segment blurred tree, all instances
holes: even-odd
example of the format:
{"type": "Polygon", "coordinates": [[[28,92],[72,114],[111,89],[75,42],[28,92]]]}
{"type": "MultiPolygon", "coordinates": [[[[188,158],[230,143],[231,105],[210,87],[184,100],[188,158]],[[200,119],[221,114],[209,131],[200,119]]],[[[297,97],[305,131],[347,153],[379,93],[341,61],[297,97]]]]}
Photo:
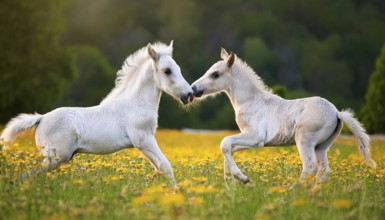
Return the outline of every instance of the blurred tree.
{"type": "Polygon", "coordinates": [[[257,73],[267,84],[272,84],[276,82],[276,77],[281,63],[279,57],[272,52],[263,41],[263,40],[257,37],[248,38],[244,41],[243,48],[243,58],[257,73]]]}
{"type": "Polygon", "coordinates": [[[385,43],[382,48],[381,54],[379,56],[376,61],[376,69],[372,74],[369,81],[369,86],[366,95],[366,102],[361,111],[360,115],[367,130],[371,133],[385,133],[385,100],[384,96],[385,92],[385,43]]]}
{"type": "MultiPolygon", "coordinates": [[[[301,76],[304,89],[325,97],[330,99],[334,102],[338,101],[337,97],[344,97],[348,98],[352,97],[351,87],[352,79],[348,65],[342,60],[336,59],[335,51],[336,45],[340,44],[340,38],[335,35],[321,42],[313,39],[299,42],[300,46],[299,72],[301,76]]],[[[340,107],[346,107],[350,103],[333,103],[340,107]]]]}
{"type": "Polygon", "coordinates": [[[230,102],[225,103],[219,110],[218,108],[214,118],[210,121],[208,122],[212,129],[231,129],[233,130],[238,129],[238,125],[236,124],[235,117],[235,113],[233,107],[230,102]]]}
{"type": "Polygon", "coordinates": [[[68,106],[91,106],[98,105],[114,86],[114,78],[115,80],[117,70],[114,70],[106,58],[97,48],[88,46],[83,46],[74,48],[76,52],[76,58],[77,69],[79,73],[77,77],[61,102],[61,105],[68,106]]]}
{"type": "Polygon", "coordinates": [[[66,29],[63,35],[63,42],[68,45],[82,45],[97,47],[106,57],[113,67],[119,67],[127,56],[150,42],[164,40],[157,37],[157,27],[161,24],[157,15],[157,10],[160,6],[160,1],[154,0],[143,0],[139,1],[125,0],[113,0],[109,1],[101,0],[95,0],[91,3],[87,0],[68,0],[68,5],[65,10],[66,22],[66,29]]]}
{"type": "Polygon", "coordinates": [[[64,1],[60,0],[59,1],[39,0],[34,1],[24,0],[17,1],[9,0],[2,0],[0,10],[0,68],[1,72],[0,79],[0,95],[1,99],[0,106],[0,121],[5,122],[11,117],[21,112],[33,112],[35,111],[44,112],[53,107],[53,106],[63,94],[65,90],[76,74],[73,53],[69,50],[62,49],[59,44],[60,35],[63,28],[63,22],[62,11],[64,1]]]}
{"type": "MultiPolygon", "coordinates": [[[[343,34],[341,38],[340,44],[335,45],[336,47],[336,58],[345,60],[351,70],[350,74],[353,80],[351,89],[356,99],[363,105],[365,91],[367,90],[368,81],[370,74],[374,69],[374,63],[373,61],[380,52],[380,49],[385,38],[385,22],[372,18],[370,18],[357,21],[356,30],[343,34]]],[[[382,19],[385,21],[385,15],[382,19]]]]}
{"type": "Polygon", "coordinates": [[[257,13],[254,11],[250,11],[241,18],[246,19],[238,24],[242,26],[242,33],[248,36],[260,36],[267,45],[271,46],[284,39],[287,36],[282,36],[282,32],[285,32],[285,22],[280,19],[277,15],[273,14],[269,11],[264,11],[257,13]]]}
{"type": "Polygon", "coordinates": [[[183,1],[175,0],[165,0],[160,2],[160,6],[157,11],[158,19],[160,24],[156,27],[158,31],[156,35],[166,43],[168,43],[172,40],[175,40],[174,45],[173,57],[179,65],[186,80],[191,82],[193,78],[191,76],[190,71],[195,64],[194,61],[194,57],[200,56],[200,54],[192,53],[192,49],[201,48],[202,37],[199,28],[199,24],[200,20],[199,11],[194,0],[187,0],[183,1]],[[172,5],[172,10],[169,9],[172,5]]]}

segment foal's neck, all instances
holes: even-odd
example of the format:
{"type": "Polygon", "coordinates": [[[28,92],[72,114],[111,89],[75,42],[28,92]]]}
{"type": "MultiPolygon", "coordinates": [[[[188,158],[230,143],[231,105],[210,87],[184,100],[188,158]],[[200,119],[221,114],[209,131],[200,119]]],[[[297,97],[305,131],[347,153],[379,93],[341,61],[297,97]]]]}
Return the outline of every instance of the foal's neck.
{"type": "Polygon", "coordinates": [[[120,99],[135,100],[138,105],[142,105],[154,109],[157,113],[161,95],[161,91],[156,85],[153,72],[154,70],[151,62],[148,62],[139,69],[137,71],[137,77],[128,83],[121,94],[120,99]]]}
{"type": "Polygon", "coordinates": [[[250,101],[251,100],[258,98],[264,95],[268,94],[270,93],[263,88],[260,88],[256,82],[255,84],[254,79],[253,79],[245,73],[237,72],[236,71],[235,76],[226,92],[235,110],[236,110],[244,104],[250,101]]]}

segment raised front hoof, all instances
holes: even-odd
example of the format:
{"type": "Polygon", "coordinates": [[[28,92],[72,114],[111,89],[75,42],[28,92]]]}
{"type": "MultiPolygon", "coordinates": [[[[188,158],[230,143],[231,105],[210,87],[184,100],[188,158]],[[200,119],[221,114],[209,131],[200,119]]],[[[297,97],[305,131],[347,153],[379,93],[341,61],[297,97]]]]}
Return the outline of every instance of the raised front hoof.
{"type": "Polygon", "coordinates": [[[226,177],[225,175],[224,182],[224,186],[225,186],[227,190],[231,190],[231,188],[236,188],[240,186],[241,185],[246,187],[247,188],[254,188],[256,184],[252,181],[249,180],[249,178],[243,179],[245,180],[241,180],[237,178],[231,177],[226,177]]]}
{"type": "Polygon", "coordinates": [[[238,181],[244,184],[250,183],[251,182],[247,176],[241,177],[235,176],[238,181]]]}
{"type": "Polygon", "coordinates": [[[241,180],[243,184],[246,184],[251,183],[250,179],[248,178],[244,179],[246,180],[241,180]]]}

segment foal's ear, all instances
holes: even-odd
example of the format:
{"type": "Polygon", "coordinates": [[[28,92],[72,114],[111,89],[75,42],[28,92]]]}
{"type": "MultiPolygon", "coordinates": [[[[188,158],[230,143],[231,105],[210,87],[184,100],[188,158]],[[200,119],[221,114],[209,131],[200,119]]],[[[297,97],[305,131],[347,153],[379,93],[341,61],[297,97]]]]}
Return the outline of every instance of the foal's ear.
{"type": "Polygon", "coordinates": [[[159,57],[159,56],[155,50],[153,48],[150,43],[147,45],[147,50],[149,55],[154,61],[158,61],[159,57]]]}
{"type": "Polygon", "coordinates": [[[225,60],[229,55],[227,51],[223,48],[221,48],[221,54],[220,55],[223,60],[225,60]]]}
{"type": "Polygon", "coordinates": [[[173,41],[172,39],[168,47],[168,52],[169,50],[170,55],[172,55],[173,49],[173,41]]]}
{"type": "Polygon", "coordinates": [[[228,68],[231,68],[233,66],[235,59],[235,54],[232,52],[231,52],[227,59],[227,62],[226,63],[228,68]]]}

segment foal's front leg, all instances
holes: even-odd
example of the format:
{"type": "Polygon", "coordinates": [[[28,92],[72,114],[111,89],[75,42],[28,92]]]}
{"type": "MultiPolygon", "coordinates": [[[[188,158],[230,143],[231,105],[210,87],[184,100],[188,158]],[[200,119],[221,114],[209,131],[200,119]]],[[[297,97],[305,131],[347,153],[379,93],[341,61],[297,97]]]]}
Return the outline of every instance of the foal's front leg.
{"type": "Polygon", "coordinates": [[[171,164],[161,151],[158,145],[154,136],[150,135],[147,136],[142,138],[142,142],[135,146],[137,148],[148,158],[153,166],[161,173],[167,178],[169,179],[172,185],[172,186],[176,186],[176,182],[173,173],[172,169],[171,164]]]}
{"type": "Polygon", "coordinates": [[[221,145],[221,150],[224,156],[225,160],[224,167],[225,179],[228,172],[236,178],[245,183],[249,182],[249,178],[243,174],[241,170],[237,166],[232,156],[233,153],[240,150],[249,148],[254,147],[263,146],[263,143],[257,140],[257,135],[253,133],[245,132],[235,135],[226,137],[222,140],[221,145]]]}
{"type": "MultiPolygon", "coordinates": [[[[232,177],[230,172],[230,168],[227,162],[226,158],[224,158],[224,175],[225,181],[230,180],[232,177]]],[[[251,147],[249,146],[244,146],[236,145],[231,148],[231,155],[234,155],[234,153],[242,150],[248,149],[251,147]]]]}

